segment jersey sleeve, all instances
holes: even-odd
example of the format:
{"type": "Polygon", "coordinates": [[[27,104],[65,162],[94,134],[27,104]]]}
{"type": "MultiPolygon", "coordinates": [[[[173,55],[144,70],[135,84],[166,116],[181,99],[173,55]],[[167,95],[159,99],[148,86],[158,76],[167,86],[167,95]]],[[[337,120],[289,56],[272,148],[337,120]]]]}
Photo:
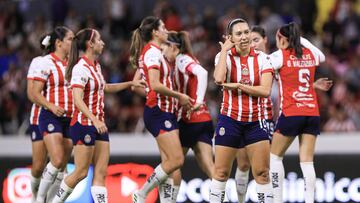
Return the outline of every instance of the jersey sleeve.
{"type": "Polygon", "coordinates": [[[270,60],[270,56],[267,55],[263,53],[260,53],[259,56],[259,60],[261,60],[261,74],[270,72],[270,73],[274,74],[274,70],[273,65],[272,65],[270,60]]]}
{"type": "Polygon", "coordinates": [[[309,41],[306,39],[302,37],[300,39],[301,45],[305,47],[306,48],[310,49],[310,50],[314,56],[315,57],[316,65],[319,65],[320,63],[325,61],[325,56],[322,51],[315,46],[309,41]]]}
{"type": "Polygon", "coordinates": [[[197,64],[194,59],[187,55],[181,54],[180,56],[179,54],[177,58],[176,56],[176,67],[178,68],[180,72],[185,73],[193,73],[193,69],[196,64],[197,64]]]}
{"type": "Polygon", "coordinates": [[[39,81],[46,82],[51,73],[51,66],[49,63],[47,58],[43,57],[40,59],[36,60],[36,62],[34,65],[38,66],[32,69],[32,79],[35,80],[39,81]]]}
{"type": "Polygon", "coordinates": [[[39,63],[41,59],[40,55],[39,57],[33,58],[30,64],[27,75],[27,79],[29,80],[33,80],[34,78],[34,72],[38,67],[39,69],[39,63]]]}
{"type": "Polygon", "coordinates": [[[283,65],[283,56],[282,49],[281,51],[280,49],[276,51],[269,56],[270,61],[272,66],[274,69],[275,70],[279,70],[283,65]]]}
{"type": "Polygon", "coordinates": [[[160,50],[154,48],[150,48],[145,54],[144,57],[144,61],[143,61],[145,66],[146,66],[148,70],[153,68],[158,69],[160,68],[161,64],[161,62],[162,54],[160,50]]]}
{"type": "Polygon", "coordinates": [[[84,88],[89,80],[88,71],[85,67],[80,65],[81,64],[76,64],[78,65],[75,65],[72,71],[71,83],[71,87],[77,87],[84,88]]]}

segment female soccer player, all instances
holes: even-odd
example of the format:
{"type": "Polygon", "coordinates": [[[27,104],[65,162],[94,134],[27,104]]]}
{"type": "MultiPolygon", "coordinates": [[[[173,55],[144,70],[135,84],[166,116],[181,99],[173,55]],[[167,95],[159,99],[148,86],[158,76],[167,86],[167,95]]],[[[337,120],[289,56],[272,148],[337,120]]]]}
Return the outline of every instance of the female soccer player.
{"type": "Polygon", "coordinates": [[[145,183],[140,190],[136,191],[133,195],[133,202],[144,202],[147,195],[153,188],[166,180],[171,173],[182,166],[184,159],[180,142],[177,121],[174,113],[175,107],[175,97],[185,109],[191,109],[191,103],[192,99],[187,95],[174,91],[171,71],[171,67],[165,59],[160,50],[160,45],[167,41],[168,33],[164,25],[163,21],[155,17],[150,16],[143,19],[140,26],[134,32],[132,38],[132,44],[130,50],[130,61],[133,67],[140,68],[141,73],[147,83],[147,90],[146,103],[144,111],[144,121],[146,127],[156,139],[159,148],[164,157],[161,163],[155,168],[154,172],[145,183]]]}
{"type": "MultiPolygon", "coordinates": [[[[304,38],[300,38],[300,32],[296,24],[291,23],[281,27],[278,32],[276,39],[279,50],[271,54],[271,62],[276,70],[279,72],[279,80],[281,100],[281,104],[280,108],[281,112],[275,131],[271,148],[271,163],[272,185],[274,189],[274,202],[282,202],[282,190],[284,175],[284,170],[282,162],[283,157],[286,151],[297,135],[299,135],[300,147],[300,164],[303,172],[305,183],[305,202],[314,202],[314,196],[315,182],[316,178],[313,163],[313,156],[316,137],[319,133],[319,126],[320,120],[316,94],[313,88],[315,69],[319,64],[325,60],[324,54],[317,48],[304,38]]],[[[240,84],[239,89],[253,95],[266,91],[268,87],[266,87],[262,84],[259,86],[248,86],[240,84]]]]}
{"type": "MultiPolygon", "coordinates": [[[[235,176],[236,185],[239,203],[245,202],[245,196],[246,194],[248,181],[250,164],[248,159],[246,153],[245,149],[241,148],[237,155],[237,161],[238,167],[235,176]]],[[[256,50],[263,51],[261,52],[268,53],[267,44],[267,39],[265,31],[266,30],[259,26],[253,26],[251,30],[250,39],[251,37],[251,46],[256,50]]],[[[270,97],[268,98],[262,98],[263,102],[262,104],[264,116],[265,121],[267,122],[267,126],[270,133],[272,135],[274,131],[274,127],[273,114],[274,109],[272,109],[273,104],[271,101],[270,97]]],[[[325,78],[320,78],[314,82],[314,88],[325,91],[329,90],[332,85],[332,81],[325,78]]]]}
{"type": "MultiPolygon", "coordinates": [[[[168,36],[168,40],[163,47],[163,52],[165,56],[171,63],[175,63],[175,79],[178,91],[182,93],[186,94],[196,101],[194,108],[187,110],[181,107],[180,106],[178,111],[179,131],[180,139],[184,154],[185,156],[191,147],[193,151],[201,169],[211,178],[213,173],[213,167],[212,140],[214,131],[210,115],[205,102],[205,96],[207,85],[208,73],[199,63],[193,54],[188,33],[182,31],[180,32],[170,32],[168,36]]],[[[181,181],[181,173],[180,169],[173,173],[174,187],[173,199],[176,200],[177,194],[181,181]]]]}
{"type": "Polygon", "coordinates": [[[271,89],[273,69],[265,54],[257,51],[250,47],[250,29],[247,22],[242,19],[235,19],[230,21],[227,27],[227,35],[224,43],[220,42],[221,50],[215,59],[215,69],[214,74],[215,82],[226,87],[226,83],[239,83],[251,86],[256,85],[263,84],[268,88],[258,95],[252,96],[236,89],[229,88],[223,90],[223,100],[216,130],[215,143],[215,169],[210,188],[210,202],[222,202],[224,198],[226,182],[231,171],[233,161],[239,148],[245,147],[252,167],[252,172],[255,179],[259,202],[272,202],[272,190],[269,177],[269,155],[270,147],[269,136],[265,126],[261,123],[261,101],[259,97],[268,97],[271,89]]]}
{"type": "Polygon", "coordinates": [[[75,146],[75,170],[62,181],[60,188],[53,202],[64,202],[79,182],[86,177],[91,163],[93,162],[94,166],[94,175],[92,183],[91,192],[94,202],[98,203],[103,202],[107,202],[107,191],[105,187],[105,180],[109,157],[109,138],[106,126],[104,122],[104,92],[114,93],[123,90],[132,86],[139,86],[143,87],[144,82],[140,81],[135,81],[112,84],[107,84],[104,79],[101,71],[101,67],[97,60],[103,50],[105,43],[102,41],[100,33],[94,29],[86,28],[77,33],[72,43],[71,48],[69,63],[66,73],[66,79],[70,81],[73,93],[74,101],[76,108],[74,115],[71,121],[70,134],[75,146]],[[85,52],[79,59],[79,51],[85,52]]]}
{"type": "Polygon", "coordinates": [[[29,99],[33,104],[31,109],[30,120],[29,132],[32,143],[32,157],[31,178],[32,202],[35,202],[40,182],[41,175],[45,167],[47,159],[47,153],[45,145],[43,141],[43,137],[40,133],[38,125],[39,121],[39,115],[41,107],[37,105],[34,101],[33,96],[33,89],[34,73],[35,69],[39,68],[39,65],[42,57],[38,56],[33,59],[29,67],[27,78],[27,94],[29,99]]]}
{"type": "Polygon", "coordinates": [[[64,78],[66,66],[66,61],[70,50],[70,46],[74,35],[72,31],[65,27],[56,27],[52,32],[43,39],[42,43],[42,47],[45,51],[48,54],[39,59],[38,67],[34,69],[33,76],[33,81],[32,98],[35,103],[42,107],[39,118],[39,130],[42,136],[48,153],[50,158],[50,161],[44,170],[40,183],[36,200],[37,203],[41,203],[48,199],[52,199],[54,194],[47,196],[48,189],[53,185],[59,184],[63,178],[63,171],[71,154],[72,144],[69,138],[68,129],[71,116],[73,112],[72,94],[69,88],[69,85],[64,78]]]}

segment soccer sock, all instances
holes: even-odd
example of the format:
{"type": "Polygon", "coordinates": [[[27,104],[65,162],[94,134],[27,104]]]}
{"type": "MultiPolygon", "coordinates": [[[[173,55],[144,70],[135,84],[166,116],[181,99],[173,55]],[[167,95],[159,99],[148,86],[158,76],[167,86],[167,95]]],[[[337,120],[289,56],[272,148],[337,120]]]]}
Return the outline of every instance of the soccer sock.
{"type": "Polygon", "coordinates": [[[224,181],[224,182],[213,179],[212,180],[210,186],[210,194],[209,199],[210,203],[221,203],[223,202],[225,197],[225,193],[226,181],[224,181]]]}
{"type": "Polygon", "coordinates": [[[282,159],[283,161],[283,157],[280,157],[271,153],[270,154],[270,177],[272,185],[273,191],[274,201],[272,202],[277,203],[283,203],[283,184],[285,173],[283,164],[282,159]]]}
{"type": "Polygon", "coordinates": [[[31,185],[32,197],[32,202],[35,202],[37,194],[39,187],[40,182],[40,178],[37,178],[31,175],[30,177],[31,181],[31,185]]]}
{"type": "Polygon", "coordinates": [[[46,202],[51,203],[56,194],[60,187],[60,185],[62,181],[64,178],[64,172],[58,172],[58,173],[54,182],[50,187],[50,189],[48,191],[47,195],[46,202]]]}
{"type": "Polygon", "coordinates": [[[261,203],[273,203],[273,195],[271,183],[264,184],[260,184],[256,183],[256,189],[258,197],[258,202],[261,203]]]}
{"type": "Polygon", "coordinates": [[[160,163],[155,169],[153,173],[147,180],[140,190],[139,191],[139,195],[146,197],[149,192],[155,187],[159,185],[168,178],[168,175],[162,168],[160,163]]]}
{"type": "Polygon", "coordinates": [[[61,203],[65,202],[65,201],[68,197],[72,193],[73,189],[66,185],[65,181],[63,180],[60,185],[60,187],[53,200],[52,203],[61,203]]]}
{"type": "Polygon", "coordinates": [[[245,202],[245,198],[248,184],[249,174],[249,170],[245,171],[241,171],[238,167],[235,174],[236,189],[238,197],[238,201],[239,203],[243,203],[245,202]]]}
{"type": "Polygon", "coordinates": [[[107,203],[108,201],[108,196],[106,187],[102,186],[92,186],[91,188],[91,192],[94,202],[95,203],[107,203]]]}
{"type": "Polygon", "coordinates": [[[173,191],[174,182],[172,178],[168,178],[158,186],[158,189],[160,200],[161,203],[171,203],[172,199],[172,195],[173,191]]]}
{"type": "Polygon", "coordinates": [[[177,197],[180,189],[180,185],[174,185],[173,187],[172,198],[172,202],[175,203],[176,203],[177,197]]]}
{"type": "Polygon", "coordinates": [[[305,187],[305,194],[304,192],[305,199],[305,203],[312,203],[314,202],[315,190],[316,180],[316,176],[313,162],[300,162],[301,169],[303,174],[305,187]]]}
{"type": "Polygon", "coordinates": [[[43,172],[40,183],[36,200],[39,203],[43,203],[50,187],[54,182],[57,175],[59,171],[59,169],[58,169],[51,164],[51,162],[49,162],[43,172]]]}

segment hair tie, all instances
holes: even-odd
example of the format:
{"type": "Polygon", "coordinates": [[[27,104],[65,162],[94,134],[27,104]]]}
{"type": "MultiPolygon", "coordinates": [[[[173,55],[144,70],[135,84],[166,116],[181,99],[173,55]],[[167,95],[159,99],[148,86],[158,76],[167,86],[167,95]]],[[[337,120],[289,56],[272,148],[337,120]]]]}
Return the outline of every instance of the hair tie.
{"type": "Polygon", "coordinates": [[[41,44],[44,46],[45,46],[46,49],[50,44],[50,41],[51,37],[52,36],[48,35],[42,40],[41,44]]]}

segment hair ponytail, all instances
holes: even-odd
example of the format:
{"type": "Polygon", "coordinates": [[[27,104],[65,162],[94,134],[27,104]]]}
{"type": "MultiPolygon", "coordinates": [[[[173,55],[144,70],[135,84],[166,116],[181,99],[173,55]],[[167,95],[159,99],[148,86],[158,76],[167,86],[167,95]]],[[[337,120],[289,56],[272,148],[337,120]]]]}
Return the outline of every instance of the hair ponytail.
{"type": "Polygon", "coordinates": [[[79,52],[81,51],[85,52],[88,47],[87,42],[91,40],[92,41],[94,40],[95,30],[90,28],[85,28],[76,33],[71,45],[71,49],[69,55],[69,59],[68,64],[65,75],[65,79],[69,81],[71,81],[73,67],[75,66],[79,59],[79,52]]]}
{"type": "Polygon", "coordinates": [[[64,26],[58,26],[57,28],[56,26],[52,32],[45,35],[40,38],[40,47],[43,51],[45,55],[55,51],[56,49],[56,40],[58,40],[63,41],[66,35],[69,31],[71,31],[70,29],[64,26]]]}
{"type": "Polygon", "coordinates": [[[281,27],[279,31],[281,34],[282,35],[288,38],[288,40],[289,44],[288,49],[290,48],[294,49],[295,55],[297,58],[301,58],[303,54],[302,47],[300,41],[300,31],[296,23],[292,22],[288,24],[281,27]]]}
{"type": "Polygon", "coordinates": [[[141,23],[139,27],[133,31],[131,40],[130,53],[130,64],[133,68],[137,68],[139,66],[138,62],[140,55],[141,52],[145,44],[146,43],[150,41],[153,37],[152,35],[152,31],[158,29],[160,25],[160,19],[156,17],[152,16],[147,16],[149,17],[144,18],[141,23]]]}
{"type": "Polygon", "coordinates": [[[138,62],[140,54],[141,51],[144,45],[144,41],[142,39],[140,32],[140,28],[135,29],[133,32],[131,40],[130,53],[130,59],[129,59],[131,67],[135,68],[135,70],[138,66],[138,62]]]}

